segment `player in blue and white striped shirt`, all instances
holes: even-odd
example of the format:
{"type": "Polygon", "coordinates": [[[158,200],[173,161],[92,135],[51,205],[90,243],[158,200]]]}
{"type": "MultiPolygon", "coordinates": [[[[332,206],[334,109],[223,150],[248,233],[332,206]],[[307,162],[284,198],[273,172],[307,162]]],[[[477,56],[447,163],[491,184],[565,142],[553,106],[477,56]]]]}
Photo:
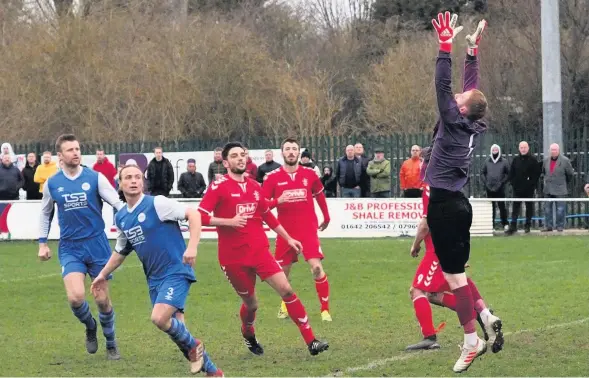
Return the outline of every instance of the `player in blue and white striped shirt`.
{"type": "MultiPolygon", "coordinates": [[[[63,169],[48,179],[43,188],[42,208],[40,219],[39,257],[43,262],[51,259],[51,252],[47,242],[54,204],[57,203],[57,213],[60,229],[60,237],[58,255],[68,300],[74,314],[86,327],[86,348],[88,353],[93,354],[98,350],[97,331],[97,324],[85,299],[85,289],[84,280],[87,273],[93,280],[106,264],[112,253],[105,231],[105,225],[102,215],[103,200],[109,203],[114,208],[119,209],[124,206],[117,193],[104,175],[81,165],[81,155],[79,143],[74,135],[67,134],[59,137],[56,142],[56,150],[63,169]]],[[[115,315],[107,289],[94,296],[99,312],[99,318],[106,341],[107,359],[118,360],[120,356],[115,338],[115,315]]]]}
{"type": "Polygon", "coordinates": [[[223,372],[211,361],[201,341],[193,337],[184,323],[184,310],[190,287],[197,280],[193,268],[195,262],[202,224],[200,213],[195,209],[184,206],[180,203],[162,196],[149,196],[143,194],[143,172],[136,166],[130,165],[122,168],[119,174],[120,183],[127,205],[117,212],[116,225],[120,231],[115,251],[107,264],[92,283],[92,292],[99,292],[106,287],[106,277],[119,267],[130,253],[135,250],[143,266],[148,285],[151,302],[153,307],[151,315],[152,322],[172,339],[190,362],[190,369],[193,374],[203,371],[209,376],[223,376],[223,372]],[[190,238],[187,246],[177,221],[188,220],[190,238]]]}

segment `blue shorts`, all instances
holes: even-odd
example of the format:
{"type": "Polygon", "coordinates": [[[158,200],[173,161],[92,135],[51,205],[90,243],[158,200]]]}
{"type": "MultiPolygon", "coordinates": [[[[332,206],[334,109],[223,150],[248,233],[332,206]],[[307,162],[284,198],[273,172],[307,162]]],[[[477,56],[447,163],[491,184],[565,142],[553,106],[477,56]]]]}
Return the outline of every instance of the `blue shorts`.
{"type": "Polygon", "coordinates": [[[176,308],[181,312],[183,312],[190,287],[193,282],[183,275],[172,275],[167,277],[156,285],[150,287],[149,291],[152,307],[159,303],[167,304],[176,308]]]}
{"type": "MultiPolygon", "coordinates": [[[[96,237],[79,240],[59,240],[58,255],[62,271],[62,278],[68,274],[74,272],[89,274],[92,279],[98,275],[110,258],[112,253],[106,234],[103,232],[96,237]]],[[[106,278],[111,279],[112,275],[106,278]]]]}

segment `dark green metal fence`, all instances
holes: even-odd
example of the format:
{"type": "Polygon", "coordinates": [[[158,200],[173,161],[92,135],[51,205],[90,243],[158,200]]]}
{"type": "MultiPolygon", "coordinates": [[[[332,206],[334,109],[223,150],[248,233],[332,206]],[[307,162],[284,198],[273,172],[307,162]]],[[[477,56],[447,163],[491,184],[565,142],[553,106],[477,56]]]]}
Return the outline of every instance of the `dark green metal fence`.
{"type": "MultiPolygon", "coordinates": [[[[385,157],[391,161],[391,187],[393,196],[399,196],[399,170],[403,161],[409,157],[411,145],[416,144],[422,146],[430,145],[431,134],[397,134],[386,136],[366,136],[352,135],[335,137],[327,136],[300,136],[301,145],[312,153],[314,161],[321,167],[329,166],[333,167],[335,163],[344,153],[347,144],[363,143],[367,156],[372,156],[375,147],[384,147],[385,157]]],[[[501,146],[503,155],[510,161],[514,155],[518,155],[518,143],[524,139],[529,142],[531,152],[541,159],[542,139],[541,132],[531,134],[516,134],[512,133],[500,134],[487,133],[477,148],[470,174],[470,180],[465,190],[468,196],[485,197],[485,192],[480,179],[480,171],[489,154],[490,146],[495,143],[501,146]]],[[[82,144],[83,154],[92,154],[100,147],[108,154],[114,154],[127,153],[150,152],[157,146],[161,146],[165,151],[212,151],[215,147],[224,145],[229,140],[186,140],[177,142],[138,142],[98,144],[82,144]]],[[[571,161],[575,172],[571,193],[572,197],[584,196],[583,189],[589,169],[588,148],[589,126],[565,132],[564,145],[560,148],[571,161]]],[[[253,136],[243,141],[251,149],[279,148],[282,138],[266,138],[253,136]]],[[[17,154],[32,152],[39,154],[46,150],[54,152],[54,147],[48,142],[12,146],[17,154]]],[[[578,226],[585,225],[584,214],[588,213],[588,205],[584,203],[571,203],[568,207],[568,214],[581,215],[568,220],[578,226]]],[[[506,193],[508,197],[512,195],[509,185],[506,193]]],[[[538,189],[539,194],[543,188],[540,181],[538,189]]],[[[538,208],[535,214],[542,214],[542,210],[538,208]]]]}

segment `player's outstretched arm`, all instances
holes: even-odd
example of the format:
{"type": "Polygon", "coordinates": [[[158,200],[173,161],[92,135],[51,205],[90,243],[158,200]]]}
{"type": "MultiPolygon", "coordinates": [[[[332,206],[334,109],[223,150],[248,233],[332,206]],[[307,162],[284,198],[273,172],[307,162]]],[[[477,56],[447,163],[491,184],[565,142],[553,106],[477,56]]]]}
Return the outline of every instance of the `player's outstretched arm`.
{"type": "Polygon", "coordinates": [[[118,193],[103,174],[99,172],[98,175],[98,191],[101,198],[108,203],[117,210],[123,209],[124,204],[121,200],[118,193]]]}
{"type": "Polygon", "coordinates": [[[466,36],[467,48],[467,54],[465,60],[463,90],[465,92],[479,87],[479,72],[478,49],[482,36],[487,24],[485,20],[480,20],[474,33],[466,36]]]}
{"type": "Polygon", "coordinates": [[[201,236],[202,222],[200,213],[195,209],[190,208],[186,208],[185,213],[185,217],[189,224],[189,239],[186,250],[183,256],[183,262],[190,265],[190,266],[194,266],[197,255],[198,247],[200,240],[201,236]]]}
{"type": "Polygon", "coordinates": [[[440,116],[445,124],[449,124],[456,123],[460,115],[452,90],[451,83],[452,71],[450,54],[452,50],[452,42],[458,33],[462,30],[462,26],[456,26],[457,14],[450,16],[450,12],[446,12],[438,14],[438,19],[433,19],[432,23],[438,35],[439,47],[439,54],[436,62],[435,81],[437,99],[440,116]]]}

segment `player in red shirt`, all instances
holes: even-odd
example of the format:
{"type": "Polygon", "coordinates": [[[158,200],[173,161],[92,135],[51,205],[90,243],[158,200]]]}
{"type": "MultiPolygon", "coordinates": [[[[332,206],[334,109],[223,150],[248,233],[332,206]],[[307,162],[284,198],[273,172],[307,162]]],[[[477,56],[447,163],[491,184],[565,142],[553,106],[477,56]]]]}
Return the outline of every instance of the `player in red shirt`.
{"type": "MultiPolygon", "coordinates": [[[[324,258],[317,233],[318,229],[322,231],[327,228],[330,220],[326,199],[321,181],[313,169],[299,165],[300,146],[297,140],[293,138],[287,138],[282,144],[281,149],[285,165],[267,174],[262,188],[264,196],[269,202],[270,208],[277,207],[279,221],[294,238],[302,243],[302,255],[309,265],[315,281],[315,285],[321,306],[320,310],[323,321],[333,321],[329,312],[329,283],[321,262],[324,258]],[[319,225],[315,210],[314,198],[316,199],[323,216],[323,222],[319,225]]],[[[293,263],[298,261],[298,252],[290,246],[281,236],[277,236],[276,243],[275,258],[281,265],[288,278],[293,263]]],[[[278,315],[279,319],[288,317],[288,311],[283,300],[278,315]]]]}
{"type": "Polygon", "coordinates": [[[294,322],[298,327],[311,355],[316,355],[328,349],[328,343],[316,339],[309,323],[305,308],[294,292],[280,265],[270,253],[269,242],[263,227],[263,221],[287,242],[290,247],[296,250],[301,250],[301,243],[291,237],[280,224],[271,212],[258,182],[244,176],[247,157],[243,145],[237,141],[226,144],[222,152],[223,164],[229,172],[210,185],[199,207],[202,217],[203,225],[217,226],[218,240],[218,257],[220,265],[227,278],[243,302],[240,311],[242,326],[241,330],[247,347],[253,354],[263,355],[263,347],[259,343],[255,335],[254,323],[258,302],[255,292],[256,275],[269,284],[283,299],[294,322]]]}
{"type": "MultiPolygon", "coordinates": [[[[439,265],[427,223],[427,211],[429,203],[429,186],[425,185],[422,196],[423,206],[423,217],[418,227],[414,242],[411,248],[411,257],[418,257],[422,241],[425,241],[426,252],[417,269],[410,291],[410,295],[413,302],[414,310],[424,338],[416,344],[408,346],[405,350],[440,349],[436,333],[443,329],[443,324],[435,330],[433,320],[433,316],[430,303],[456,310],[456,299],[449,286],[439,265]]],[[[485,340],[492,344],[492,349],[495,354],[503,348],[504,340],[501,320],[488,309],[480,294],[476,285],[471,279],[467,277],[467,281],[474,298],[474,310],[477,314],[477,319],[483,330],[485,340]]],[[[422,164],[427,165],[430,149],[425,147],[421,152],[422,164]]]]}

